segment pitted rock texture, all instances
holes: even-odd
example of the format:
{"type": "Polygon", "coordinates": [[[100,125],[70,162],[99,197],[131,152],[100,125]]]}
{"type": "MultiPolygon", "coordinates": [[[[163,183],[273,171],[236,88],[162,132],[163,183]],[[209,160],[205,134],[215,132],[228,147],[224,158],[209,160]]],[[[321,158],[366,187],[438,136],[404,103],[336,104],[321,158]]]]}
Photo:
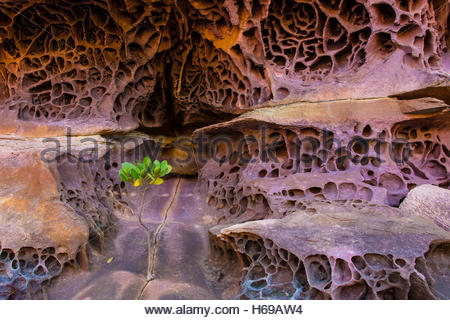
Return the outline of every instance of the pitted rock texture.
{"type": "Polygon", "coordinates": [[[246,299],[422,299],[449,298],[448,281],[442,274],[448,271],[450,234],[437,226],[429,219],[411,215],[404,215],[396,208],[367,207],[363,210],[351,207],[336,206],[317,201],[313,203],[318,213],[313,214],[303,211],[297,211],[282,219],[270,219],[248,222],[227,227],[216,226],[211,231],[213,249],[220,259],[229,261],[242,268],[243,275],[239,284],[241,291],[237,298],[246,299]],[[229,260],[234,253],[234,260],[229,260]],[[240,265],[234,261],[240,260],[240,265]]]}
{"type": "Polygon", "coordinates": [[[23,247],[16,251],[6,248],[0,248],[0,300],[40,298],[39,299],[47,298],[44,291],[42,291],[42,287],[48,284],[50,280],[60,275],[64,266],[70,265],[76,267],[78,264],[73,256],[71,261],[65,248],[58,248],[58,253],[54,247],[43,248],[23,247]]]}
{"type": "Polygon", "coordinates": [[[397,206],[409,191],[422,184],[432,184],[449,189],[449,112],[445,104],[434,101],[430,104],[423,100],[405,102],[391,99],[376,99],[364,101],[344,101],[314,104],[295,104],[283,107],[261,109],[247,114],[229,122],[215,125],[197,130],[195,139],[203,141],[203,148],[199,149],[198,159],[200,174],[199,179],[209,204],[217,208],[221,213],[217,218],[219,222],[244,221],[269,217],[282,217],[288,212],[306,208],[309,200],[320,199],[332,201],[370,201],[375,203],[397,206]],[[370,123],[365,116],[370,112],[372,117],[370,123]]]}
{"type": "Polygon", "coordinates": [[[329,100],[339,98],[381,96],[390,95],[389,91],[403,91],[414,90],[408,78],[418,80],[426,69],[431,73],[443,71],[441,80],[448,81],[448,65],[440,63],[440,56],[447,56],[448,38],[445,19],[448,15],[448,2],[402,2],[392,1],[380,2],[348,0],[340,1],[303,1],[283,0],[279,1],[247,1],[189,2],[197,10],[191,10],[188,16],[192,23],[192,31],[174,59],[176,65],[172,78],[179,80],[174,87],[175,101],[195,114],[191,105],[231,111],[247,110],[259,105],[285,100],[329,100]],[[402,81],[393,81],[388,74],[402,72],[402,81]],[[357,84],[358,88],[350,87],[349,83],[357,84]]]}
{"type": "Polygon", "coordinates": [[[135,190],[128,189],[118,176],[119,162],[141,160],[145,151],[151,152],[154,147],[146,145],[142,139],[144,135],[131,134],[118,140],[113,137],[90,136],[86,137],[59,137],[47,139],[27,138],[9,135],[0,137],[2,161],[0,183],[1,181],[0,226],[1,233],[0,242],[1,256],[0,267],[0,297],[5,299],[34,298],[45,297],[42,286],[47,287],[52,279],[60,275],[65,266],[87,269],[89,262],[88,252],[103,252],[107,235],[114,233],[118,217],[127,219],[134,214],[135,207],[129,205],[127,199],[130,191],[135,194],[135,190]]]}
{"type": "Polygon", "coordinates": [[[419,215],[428,217],[435,221],[435,223],[447,230],[450,231],[450,190],[446,190],[432,185],[422,185],[412,190],[401,204],[400,209],[406,212],[415,213],[419,215]]]}
{"type": "Polygon", "coordinates": [[[168,36],[168,19],[170,15],[159,2],[121,4],[115,1],[76,1],[25,1],[1,4],[2,29],[2,55],[1,59],[2,81],[2,113],[9,118],[2,125],[31,135],[40,135],[39,130],[30,128],[27,123],[47,123],[54,134],[65,134],[65,125],[73,126],[73,133],[84,134],[134,129],[142,122],[148,127],[164,125],[165,109],[158,108],[158,103],[164,103],[163,84],[160,77],[163,71],[157,53],[166,49],[163,38],[168,36]],[[146,53],[135,52],[141,43],[146,53]],[[18,129],[13,128],[16,122],[20,123],[18,129]],[[153,42],[160,42],[159,47],[153,42]]]}
{"type": "MultiPolygon", "coordinates": [[[[450,186],[450,104],[449,1],[443,0],[180,0],[25,0],[0,2],[0,272],[0,298],[46,298],[47,288],[51,298],[264,298],[365,299],[449,298],[449,234],[429,219],[395,209],[411,190],[411,199],[418,185],[430,184],[447,192],[450,186]],[[195,181],[168,176],[165,185],[146,194],[143,215],[138,217],[138,192],[118,178],[120,163],[141,160],[145,156],[169,160],[174,169],[172,174],[199,175],[201,194],[194,193],[195,181]],[[224,223],[210,233],[217,270],[207,258],[208,229],[218,223],[224,223]],[[193,135],[203,143],[198,149],[185,135],[210,124],[193,135]],[[195,150],[198,162],[183,159],[195,150]],[[149,280],[149,270],[155,270],[155,281],[149,280]]],[[[445,228],[441,212],[424,209],[423,213],[445,228]]]]}
{"type": "MultiPolygon", "coordinates": [[[[61,273],[64,265],[79,266],[85,267],[87,262],[86,250],[89,234],[88,223],[71,209],[65,202],[60,200],[60,195],[58,187],[59,180],[53,173],[55,163],[45,161],[41,158],[43,149],[51,148],[40,140],[9,136],[0,136],[0,156],[1,160],[0,175],[0,299],[12,299],[36,297],[44,297],[40,287],[61,273]]],[[[74,138],[73,143],[73,150],[80,150],[80,139],[74,138]]],[[[63,147],[66,138],[54,139],[63,147]]],[[[58,153],[50,151],[44,155],[54,157],[58,153]]],[[[64,153],[66,148],[62,147],[59,151],[64,153]]]]}
{"type": "Polygon", "coordinates": [[[388,0],[382,2],[353,0],[257,1],[136,0],[132,1],[79,1],[29,0],[18,2],[1,2],[0,7],[0,91],[1,133],[14,133],[33,136],[64,135],[67,126],[72,127],[74,134],[89,134],[131,130],[139,127],[162,128],[175,121],[179,124],[198,126],[218,121],[260,106],[287,100],[323,100],[384,96],[436,85],[442,86],[449,83],[448,23],[449,5],[445,0],[396,1],[388,0]]]}
{"type": "Polygon", "coordinates": [[[72,208],[79,216],[83,217],[89,226],[89,244],[97,249],[102,250],[104,243],[105,232],[113,226],[116,212],[123,212],[127,210],[127,203],[121,199],[118,182],[114,183],[114,179],[110,179],[108,172],[105,168],[105,162],[103,158],[98,159],[94,162],[84,163],[72,155],[66,155],[59,160],[55,173],[58,177],[58,183],[60,200],[72,208]]]}

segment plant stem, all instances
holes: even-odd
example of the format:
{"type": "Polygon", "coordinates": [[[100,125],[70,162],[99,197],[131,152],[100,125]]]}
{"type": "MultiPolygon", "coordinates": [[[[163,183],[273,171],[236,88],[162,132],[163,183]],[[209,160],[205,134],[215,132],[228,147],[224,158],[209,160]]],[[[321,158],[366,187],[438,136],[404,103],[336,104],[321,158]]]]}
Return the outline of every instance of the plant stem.
{"type": "Polygon", "coordinates": [[[149,229],[142,221],[143,208],[144,208],[145,195],[147,190],[147,186],[146,185],[143,189],[140,202],[139,212],[138,219],[140,224],[148,231],[149,231],[149,229]]]}
{"type": "MultiPolygon", "coordinates": [[[[172,196],[170,201],[168,205],[164,210],[163,219],[160,224],[156,229],[154,233],[153,242],[152,246],[153,250],[151,256],[148,257],[149,261],[148,262],[147,281],[141,289],[137,299],[140,300],[145,290],[148,285],[155,277],[155,273],[157,254],[158,242],[158,238],[160,234],[166,225],[169,213],[177,197],[182,179],[179,177],[172,196]]],[[[149,244],[151,240],[150,237],[150,232],[148,232],[148,236],[147,240],[149,244]]],[[[150,244],[149,249],[150,251],[150,244]]]]}
{"type": "Polygon", "coordinates": [[[151,260],[152,256],[151,245],[151,235],[150,228],[145,225],[142,220],[143,210],[145,202],[145,197],[147,189],[146,185],[143,189],[140,203],[138,220],[139,220],[140,225],[146,230],[147,236],[147,247],[148,255],[147,262],[148,260],[147,267],[147,277],[146,275],[147,280],[152,280],[153,276],[151,268],[151,260]]]}

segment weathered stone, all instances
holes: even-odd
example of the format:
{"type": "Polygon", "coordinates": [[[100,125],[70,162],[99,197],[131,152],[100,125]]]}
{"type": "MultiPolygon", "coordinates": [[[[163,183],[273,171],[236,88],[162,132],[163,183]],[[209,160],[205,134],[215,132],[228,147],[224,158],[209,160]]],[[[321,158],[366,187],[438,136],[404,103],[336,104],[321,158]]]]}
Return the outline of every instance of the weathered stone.
{"type": "Polygon", "coordinates": [[[143,277],[127,271],[112,271],[104,273],[97,274],[94,282],[90,283],[79,292],[71,299],[108,300],[119,299],[126,300],[132,300],[137,298],[137,294],[145,284],[145,278],[143,277]]]}
{"type": "Polygon", "coordinates": [[[217,226],[211,230],[212,234],[226,241],[225,245],[234,250],[243,263],[244,275],[241,285],[241,298],[314,299],[417,299],[449,298],[448,281],[441,274],[447,272],[450,259],[448,248],[450,241],[450,234],[435,225],[431,220],[415,215],[405,215],[398,209],[366,205],[361,208],[331,205],[324,202],[317,201],[310,204],[317,212],[297,211],[281,219],[268,219],[243,223],[226,227],[217,226]],[[445,271],[438,269],[442,266],[445,271]]]}
{"type": "Polygon", "coordinates": [[[243,289],[242,297],[349,298],[448,298],[450,268],[448,233],[426,219],[393,210],[410,193],[402,205],[406,211],[417,210],[448,229],[448,202],[441,195],[432,209],[416,193],[416,187],[428,183],[444,189],[450,188],[450,104],[449,2],[445,0],[422,1],[372,0],[213,0],[82,0],[24,0],[0,2],[0,211],[0,298],[49,298],[118,299],[183,299],[234,298],[243,289]],[[140,191],[118,179],[121,163],[140,161],[144,156],[168,160],[174,169],[163,185],[147,193],[142,216],[138,218],[140,191]],[[225,242],[206,230],[219,222],[225,242]],[[252,264],[245,277],[262,276],[240,283],[241,269],[252,264]],[[173,177],[199,174],[200,194],[194,179],[173,177]],[[253,249],[259,245],[269,249],[257,257],[253,249]],[[222,224],[253,222],[224,229],[222,224]],[[212,239],[212,257],[208,257],[208,240],[212,239]],[[47,291],[39,289],[44,280],[47,291]]]}
{"type": "Polygon", "coordinates": [[[209,241],[208,234],[208,208],[204,208],[202,197],[193,190],[196,184],[195,178],[169,178],[161,186],[148,189],[145,199],[144,212],[140,223],[137,214],[141,195],[133,186],[127,186],[121,191],[122,199],[131,210],[119,216],[116,211],[115,227],[105,234],[105,245],[102,252],[90,250],[90,269],[64,273],[55,280],[47,290],[50,299],[214,299],[220,297],[220,293],[213,289],[216,279],[209,276],[208,268],[204,266],[209,254],[208,245],[209,241]],[[150,249],[152,253],[149,262],[146,226],[152,234],[150,249]],[[149,265],[153,270],[155,278],[148,282],[146,278],[149,265]]]}
{"type": "Polygon", "coordinates": [[[450,190],[445,189],[430,185],[422,185],[410,191],[407,196],[400,205],[400,209],[406,212],[418,214],[419,215],[428,217],[433,220],[437,224],[448,231],[450,230],[450,190]]]}
{"type": "Polygon", "coordinates": [[[441,100],[434,98],[420,98],[422,99],[405,100],[399,101],[400,107],[401,112],[407,114],[430,114],[438,112],[448,108],[447,104],[441,100]]]}
{"type": "Polygon", "coordinates": [[[197,175],[197,165],[195,161],[195,146],[190,135],[185,135],[168,136],[160,135],[150,135],[134,131],[129,133],[121,135],[108,135],[107,137],[110,142],[112,155],[116,161],[123,160],[128,157],[141,158],[148,156],[152,159],[169,159],[172,167],[172,173],[183,175],[197,175]]]}
{"type": "Polygon", "coordinates": [[[0,58],[0,134],[12,133],[32,136],[63,135],[67,126],[72,127],[74,134],[92,134],[130,131],[140,126],[161,129],[171,122],[196,126],[209,124],[258,107],[301,100],[310,101],[378,97],[405,93],[427,87],[449,87],[448,21],[449,3],[443,0],[411,2],[387,1],[383,2],[350,0],[334,1],[317,0],[309,1],[214,1],[205,3],[191,0],[136,0],[117,3],[111,0],[77,2],[27,0],[20,2],[3,2],[0,6],[0,25],[2,54],[0,58]]]}
{"type": "Polygon", "coordinates": [[[215,299],[214,295],[210,292],[201,287],[197,287],[191,283],[175,282],[164,280],[156,280],[151,282],[142,294],[141,299],[146,300],[206,300],[215,299]]]}
{"type": "MultiPolygon", "coordinates": [[[[136,49],[149,40],[161,41],[169,29],[158,20],[168,21],[170,13],[154,2],[145,2],[145,10],[141,9],[140,2],[128,3],[125,8],[118,9],[116,4],[110,1],[88,2],[35,1],[31,0],[20,3],[2,3],[0,9],[2,16],[2,56],[0,60],[1,86],[3,92],[0,96],[2,120],[0,133],[13,133],[31,136],[44,136],[42,125],[50,127],[45,134],[64,135],[68,125],[74,134],[91,134],[133,130],[143,123],[150,127],[159,127],[165,123],[167,110],[157,105],[165,103],[162,75],[163,67],[153,45],[144,52],[136,49]]],[[[168,49],[161,45],[161,51],[168,49]]]]}
{"type": "Polygon", "coordinates": [[[175,100],[188,122],[200,122],[196,115],[212,108],[216,111],[239,113],[261,105],[271,105],[278,102],[313,101],[386,96],[430,86],[448,86],[448,75],[444,72],[439,75],[429,75],[435,70],[448,70],[448,33],[439,27],[446,24],[448,4],[441,2],[423,2],[413,5],[390,1],[379,3],[372,1],[303,1],[281,0],[255,3],[251,1],[236,2],[230,1],[210,3],[206,6],[193,5],[197,1],[189,1],[195,9],[191,9],[188,16],[193,23],[192,32],[185,35],[191,42],[179,44],[173,56],[172,78],[179,80],[174,84],[175,100]],[[425,20],[413,18],[416,12],[428,12],[431,25],[425,26],[425,20]]]}
{"type": "MultiPolygon", "coordinates": [[[[88,226],[85,220],[74,212],[65,202],[61,201],[58,185],[58,178],[53,175],[54,163],[47,163],[41,157],[41,153],[46,147],[45,143],[37,139],[27,139],[11,136],[0,136],[0,156],[1,160],[0,175],[0,265],[0,287],[13,287],[15,289],[5,296],[16,298],[26,293],[32,293],[38,289],[41,282],[54,277],[60,273],[64,264],[74,261],[80,252],[79,260],[82,264],[86,264],[86,246],[89,234],[88,226]]],[[[74,140],[74,151],[83,146],[79,138],[74,140]]],[[[66,142],[65,137],[57,140],[62,144],[66,142]]]]}
{"type": "Polygon", "coordinates": [[[349,201],[357,200],[371,201],[380,204],[398,205],[410,190],[421,184],[434,184],[444,188],[449,188],[450,156],[450,115],[448,107],[442,102],[423,99],[407,101],[386,98],[360,101],[347,100],[317,103],[301,103],[252,111],[233,120],[200,129],[195,132],[195,139],[202,139],[205,146],[198,150],[199,179],[203,189],[208,195],[208,203],[219,210],[218,221],[244,221],[273,216],[279,217],[288,212],[304,206],[304,202],[314,199],[349,201]],[[410,115],[410,110],[421,110],[422,112],[410,115]]]}

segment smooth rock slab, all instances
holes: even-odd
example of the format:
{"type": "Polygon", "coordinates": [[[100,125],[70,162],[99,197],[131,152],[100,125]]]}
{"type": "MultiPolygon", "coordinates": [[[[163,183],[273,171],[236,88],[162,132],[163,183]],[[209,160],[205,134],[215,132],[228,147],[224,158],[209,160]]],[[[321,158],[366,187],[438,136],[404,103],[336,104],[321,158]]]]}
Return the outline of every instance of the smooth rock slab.
{"type": "Polygon", "coordinates": [[[422,185],[410,191],[405,199],[401,204],[400,209],[411,214],[414,213],[431,218],[435,223],[448,231],[450,230],[450,190],[430,185],[422,185]]]}

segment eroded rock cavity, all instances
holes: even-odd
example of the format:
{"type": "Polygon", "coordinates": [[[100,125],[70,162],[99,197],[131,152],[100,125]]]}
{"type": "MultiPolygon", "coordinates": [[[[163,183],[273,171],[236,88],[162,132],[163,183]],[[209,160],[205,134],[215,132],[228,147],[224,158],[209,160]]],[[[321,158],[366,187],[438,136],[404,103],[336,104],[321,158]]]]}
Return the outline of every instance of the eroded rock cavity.
{"type": "Polygon", "coordinates": [[[337,206],[316,202],[317,213],[313,214],[303,211],[299,211],[285,218],[264,220],[239,224],[229,227],[216,227],[212,229],[213,247],[224,264],[231,262],[229,250],[233,250],[241,262],[244,272],[241,282],[241,290],[237,297],[241,299],[424,299],[447,298],[449,293],[445,287],[448,282],[442,275],[441,267],[446,270],[450,257],[448,253],[448,234],[428,220],[412,216],[402,216],[397,209],[374,207],[363,210],[351,207],[337,206]]]}
{"type": "Polygon", "coordinates": [[[449,188],[449,157],[448,132],[449,114],[446,108],[427,114],[406,114],[404,102],[387,98],[357,103],[349,101],[317,104],[300,104],[282,108],[270,108],[251,113],[230,122],[209,127],[196,131],[197,139],[204,140],[205,147],[198,160],[201,165],[200,182],[208,196],[208,203],[222,212],[217,221],[243,221],[275,216],[280,217],[298,209],[307,209],[309,201],[319,199],[333,201],[370,201],[375,203],[397,206],[407,193],[418,185],[429,183],[445,188],[449,188]],[[378,112],[370,122],[366,121],[364,113],[378,107],[378,112]]]}
{"type": "MultiPolygon", "coordinates": [[[[177,174],[198,174],[202,194],[185,201],[204,199],[213,213],[202,211],[201,227],[220,224],[210,231],[213,253],[222,265],[217,282],[231,281],[223,297],[253,298],[336,299],[448,298],[449,234],[438,226],[448,227],[446,212],[425,212],[433,221],[398,208],[408,192],[423,184],[449,190],[450,150],[450,102],[449,2],[445,0],[155,0],[106,0],[88,1],[25,0],[0,2],[0,288],[0,298],[46,297],[42,289],[68,265],[87,267],[89,249],[101,255],[108,232],[116,227],[117,218],[134,214],[133,191],[117,178],[120,164],[150,155],[148,145],[158,145],[158,134],[169,134],[158,156],[168,159],[177,174]],[[38,137],[56,137],[59,142],[66,141],[66,135],[73,135],[80,148],[85,134],[102,142],[88,151],[78,149],[60,153],[51,165],[39,156],[44,147],[38,137]],[[195,142],[187,140],[185,151],[196,150],[196,161],[176,162],[181,150],[174,150],[174,138],[194,131],[195,142]],[[119,139],[135,129],[128,137],[138,142],[125,147],[119,139]],[[309,239],[316,237],[318,247],[308,247],[309,239]],[[332,243],[345,244],[350,250],[334,247],[332,243]],[[347,237],[334,227],[337,222],[346,233],[347,237]],[[97,134],[110,135],[108,142],[97,134]]],[[[120,270],[118,279],[132,279],[137,287],[140,277],[120,270]]],[[[166,278],[154,286],[168,285],[166,278]]],[[[109,283],[107,274],[101,281],[109,283]]]]}
{"type": "Polygon", "coordinates": [[[216,222],[223,224],[210,229],[212,250],[218,264],[228,271],[224,279],[229,286],[234,286],[235,298],[248,299],[424,299],[449,298],[449,293],[441,282],[446,281],[437,264],[447,271],[449,234],[441,227],[446,220],[445,201],[439,200],[449,188],[449,115],[447,106],[436,100],[404,101],[389,99],[376,99],[365,101],[346,101],[310,104],[302,103],[250,112],[234,120],[197,130],[194,137],[205,144],[198,154],[200,184],[209,205],[217,209],[216,222]],[[416,186],[434,183],[435,196],[428,197],[416,186]],[[227,264],[234,265],[244,273],[239,281],[234,270],[228,270],[227,264]],[[400,210],[396,208],[412,189],[410,198],[400,210]],[[413,209],[412,203],[422,207],[419,214],[413,209]],[[365,114],[370,112],[371,117],[368,123],[365,114]]]}
{"type": "Polygon", "coordinates": [[[191,0],[127,1],[30,1],[0,3],[0,96],[3,133],[19,131],[34,135],[65,134],[65,126],[72,126],[74,133],[91,133],[132,130],[139,127],[162,128],[176,118],[179,124],[200,126],[266,104],[287,99],[328,100],[338,98],[384,96],[443,83],[445,73],[448,69],[448,3],[444,0],[424,1],[359,1],[355,0],[273,1],[195,1],[191,0]],[[47,123],[49,128],[44,132],[34,126],[39,123],[47,123]],[[397,72],[402,74],[401,81],[394,76],[397,72]]]}

